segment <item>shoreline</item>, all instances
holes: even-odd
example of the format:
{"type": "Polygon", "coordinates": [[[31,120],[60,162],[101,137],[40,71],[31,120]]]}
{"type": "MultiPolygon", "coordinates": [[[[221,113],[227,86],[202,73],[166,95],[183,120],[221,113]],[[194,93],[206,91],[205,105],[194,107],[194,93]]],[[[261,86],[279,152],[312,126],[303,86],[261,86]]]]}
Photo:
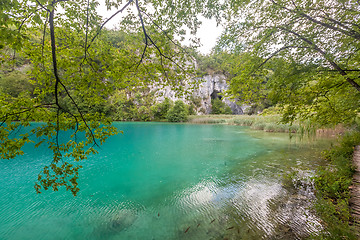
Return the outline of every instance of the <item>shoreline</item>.
{"type": "Polygon", "coordinates": [[[297,122],[290,124],[281,123],[281,115],[264,115],[266,116],[258,115],[191,115],[188,119],[187,123],[194,124],[221,124],[230,125],[247,126],[255,130],[262,130],[266,132],[278,132],[283,133],[296,134],[320,137],[336,137],[342,135],[349,130],[340,125],[332,129],[328,128],[318,128],[313,126],[309,123],[301,123],[297,122]]]}

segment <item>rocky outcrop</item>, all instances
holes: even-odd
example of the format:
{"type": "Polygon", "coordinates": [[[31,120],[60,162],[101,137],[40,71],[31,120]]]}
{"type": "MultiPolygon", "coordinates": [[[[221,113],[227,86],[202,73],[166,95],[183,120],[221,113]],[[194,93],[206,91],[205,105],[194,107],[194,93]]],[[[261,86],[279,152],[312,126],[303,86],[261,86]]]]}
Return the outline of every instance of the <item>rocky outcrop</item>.
{"type": "MultiPolygon", "coordinates": [[[[216,74],[218,75],[206,75],[197,80],[201,82],[198,87],[190,91],[190,96],[177,96],[176,92],[167,86],[162,88],[153,88],[156,92],[157,97],[156,100],[162,102],[166,98],[173,100],[171,101],[182,100],[188,104],[193,103],[196,109],[194,110],[199,114],[211,114],[211,100],[216,98],[220,99],[231,108],[234,114],[243,114],[243,109],[234,101],[227,97],[222,96],[229,87],[227,83],[225,75],[216,74]]],[[[189,90],[190,84],[187,87],[189,90]]]]}

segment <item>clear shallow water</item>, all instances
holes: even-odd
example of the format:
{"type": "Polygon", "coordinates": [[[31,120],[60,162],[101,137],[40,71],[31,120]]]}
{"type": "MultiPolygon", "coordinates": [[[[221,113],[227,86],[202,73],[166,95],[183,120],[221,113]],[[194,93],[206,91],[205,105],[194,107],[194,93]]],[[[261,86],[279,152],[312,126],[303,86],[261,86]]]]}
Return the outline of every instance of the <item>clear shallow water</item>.
{"type": "Polygon", "coordinates": [[[245,127],[216,125],[196,125],[145,123],[115,123],[124,133],[110,138],[101,148],[100,153],[83,162],[79,183],[81,191],[76,198],[66,191],[48,192],[36,195],[33,185],[41,168],[46,161],[51,161],[51,152],[45,148],[33,150],[32,146],[26,146],[26,154],[13,160],[0,160],[0,239],[174,239],[299,239],[322,228],[318,220],[309,209],[309,201],[314,197],[308,188],[297,192],[283,186],[283,175],[297,169],[302,175],[310,175],[320,162],[317,152],[328,143],[319,143],[290,141],[288,135],[252,131],[245,127]]]}

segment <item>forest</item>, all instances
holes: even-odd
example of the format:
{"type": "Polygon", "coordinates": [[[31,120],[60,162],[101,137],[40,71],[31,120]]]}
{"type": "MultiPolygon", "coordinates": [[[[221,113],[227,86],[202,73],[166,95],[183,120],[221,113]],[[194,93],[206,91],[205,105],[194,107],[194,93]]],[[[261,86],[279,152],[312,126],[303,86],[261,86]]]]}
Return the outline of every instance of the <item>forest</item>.
{"type": "MultiPolygon", "coordinates": [[[[189,115],[205,114],[199,106],[199,100],[191,94],[201,83],[202,76],[216,74],[225,75],[228,88],[224,96],[252,109],[251,114],[264,113],[279,116],[280,124],[299,124],[305,127],[332,129],[340,125],[352,132],[343,145],[347,153],[336,153],[332,149],[326,154],[327,159],[344,154],[336,164],[344,168],[331,177],[324,169],[314,181],[323,192],[322,201],[332,204],[322,212],[333,212],[340,217],[331,221],[330,227],[337,228],[340,221],[351,236],[349,226],[348,189],[353,170],[350,162],[354,145],[359,144],[360,76],[360,3],[356,0],[322,0],[314,1],[291,0],[220,1],[176,0],[163,1],[153,0],[105,0],[104,3],[97,0],[2,0],[0,6],[0,151],[1,159],[12,159],[24,153],[22,149],[25,144],[32,142],[38,147],[44,145],[52,151],[51,161],[39,173],[35,188],[38,193],[50,189],[57,191],[62,186],[76,195],[80,189],[77,182],[82,160],[98,152],[98,147],[110,137],[120,132],[112,125],[112,121],[155,121],[186,122],[189,115]],[[201,25],[200,16],[214,20],[225,29],[210,54],[205,55],[196,51],[201,43],[195,33],[201,25]],[[157,90],[169,88],[176,93],[176,101],[157,95],[157,90]],[[113,15],[102,17],[97,9],[100,3],[105,4],[108,10],[113,10],[113,15]],[[14,134],[21,128],[30,126],[32,122],[42,122],[42,124],[21,135],[14,134]],[[60,131],[71,132],[66,143],[58,142],[60,131]],[[116,28],[110,28],[107,22],[116,17],[122,17],[116,28]],[[86,137],[84,141],[77,141],[77,136],[82,134],[86,137]],[[37,136],[35,143],[31,136],[37,136]]],[[[212,99],[212,114],[232,114],[231,109],[218,99],[212,99]]]]}

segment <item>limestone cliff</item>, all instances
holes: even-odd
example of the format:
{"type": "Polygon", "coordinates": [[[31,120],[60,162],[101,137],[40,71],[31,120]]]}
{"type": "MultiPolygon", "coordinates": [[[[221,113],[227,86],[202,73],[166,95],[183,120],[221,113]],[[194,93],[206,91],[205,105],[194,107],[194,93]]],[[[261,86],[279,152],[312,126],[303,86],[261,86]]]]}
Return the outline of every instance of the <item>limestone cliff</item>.
{"type": "Polygon", "coordinates": [[[232,110],[234,114],[243,114],[243,109],[234,101],[222,96],[222,95],[229,87],[227,83],[225,75],[216,74],[214,75],[205,75],[197,80],[201,82],[198,87],[190,91],[190,95],[187,99],[184,95],[180,97],[176,95],[176,92],[169,87],[165,87],[161,88],[157,87],[153,87],[152,90],[156,91],[157,98],[155,99],[161,103],[166,97],[172,100],[172,101],[181,100],[188,104],[193,102],[196,108],[195,110],[200,114],[207,114],[211,113],[211,99],[219,98],[229,106],[232,110]]]}

